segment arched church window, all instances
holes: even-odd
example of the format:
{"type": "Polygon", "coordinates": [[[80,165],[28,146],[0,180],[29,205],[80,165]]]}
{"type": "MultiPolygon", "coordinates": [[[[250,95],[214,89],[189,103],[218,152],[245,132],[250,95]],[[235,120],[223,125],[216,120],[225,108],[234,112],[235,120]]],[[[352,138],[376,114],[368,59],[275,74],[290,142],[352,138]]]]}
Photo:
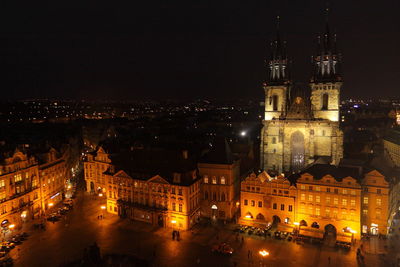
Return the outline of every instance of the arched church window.
{"type": "Polygon", "coordinates": [[[273,110],[276,111],[278,110],[278,97],[277,95],[273,95],[272,101],[273,103],[272,102],[273,108],[273,110]]]}
{"type": "Polygon", "coordinates": [[[328,108],[329,95],[327,94],[323,94],[322,101],[322,110],[327,110],[328,108]]]}

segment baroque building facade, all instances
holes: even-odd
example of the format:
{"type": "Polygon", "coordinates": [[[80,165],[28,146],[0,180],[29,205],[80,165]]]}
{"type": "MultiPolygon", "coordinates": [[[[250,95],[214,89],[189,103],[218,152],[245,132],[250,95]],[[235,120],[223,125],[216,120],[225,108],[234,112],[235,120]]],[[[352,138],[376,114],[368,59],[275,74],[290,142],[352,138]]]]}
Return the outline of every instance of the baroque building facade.
{"type": "Polygon", "coordinates": [[[343,155],[343,134],[339,127],[339,105],[342,82],[340,71],[341,58],[336,49],[336,36],[330,33],[328,25],[324,35],[319,37],[317,54],[312,58],[313,75],[310,81],[311,91],[293,86],[289,73],[290,66],[286,50],[286,43],[282,42],[278,31],[276,38],[271,44],[271,55],[268,61],[268,80],[264,83],[265,97],[265,111],[261,136],[261,168],[267,170],[274,170],[278,172],[296,171],[300,170],[317,159],[322,157],[327,163],[338,164],[343,155]]]}
{"type": "Polygon", "coordinates": [[[276,223],[280,228],[285,227],[291,230],[296,229],[303,235],[321,238],[331,237],[335,240],[350,242],[354,239],[359,239],[362,234],[387,234],[388,230],[389,204],[389,185],[384,176],[376,170],[361,170],[357,168],[344,167],[325,164],[316,164],[307,168],[298,174],[293,175],[288,178],[282,176],[272,177],[265,172],[257,174],[253,173],[242,182],[241,189],[241,217],[240,222],[244,224],[260,226],[276,223]]]}
{"type": "Polygon", "coordinates": [[[85,164],[85,178],[87,185],[87,191],[101,193],[106,199],[106,209],[108,213],[116,214],[123,218],[128,218],[158,226],[182,230],[187,230],[197,223],[200,217],[200,182],[196,166],[188,156],[188,151],[177,152],[161,150],[133,150],[109,155],[101,146],[97,151],[89,155],[85,164]]]}
{"type": "Polygon", "coordinates": [[[71,177],[70,168],[65,167],[69,156],[68,149],[62,149],[60,152],[52,148],[41,149],[41,152],[31,149],[21,149],[17,148],[13,152],[7,151],[0,155],[0,222],[4,233],[8,231],[8,226],[13,225],[17,229],[21,228],[25,222],[46,214],[47,210],[62,200],[66,190],[67,182],[71,177]]]}

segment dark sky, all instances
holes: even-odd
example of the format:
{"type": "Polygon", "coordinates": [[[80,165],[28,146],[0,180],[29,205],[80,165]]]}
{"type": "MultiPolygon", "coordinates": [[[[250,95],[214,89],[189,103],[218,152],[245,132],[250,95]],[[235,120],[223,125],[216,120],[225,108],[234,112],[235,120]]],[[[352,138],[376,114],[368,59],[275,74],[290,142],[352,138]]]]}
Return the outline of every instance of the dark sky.
{"type": "MultiPolygon", "coordinates": [[[[276,15],[281,15],[281,31],[288,44],[288,50],[293,62],[293,75],[295,81],[307,83],[311,74],[310,58],[316,47],[316,35],[324,29],[324,17],[325,1],[308,0],[252,1],[207,1],[195,0],[177,1],[168,0],[131,1],[130,5],[120,5],[115,1],[54,1],[44,6],[35,1],[22,4],[18,0],[14,7],[3,7],[1,17],[0,62],[3,74],[0,83],[3,99],[15,99],[35,97],[134,100],[144,98],[164,99],[206,97],[216,98],[263,97],[261,85],[266,76],[265,59],[268,54],[270,39],[274,35],[276,15]]],[[[400,18],[398,14],[400,7],[399,0],[363,1],[336,0],[330,3],[331,13],[329,17],[331,28],[337,32],[339,47],[343,55],[344,97],[400,97],[400,18]]]]}

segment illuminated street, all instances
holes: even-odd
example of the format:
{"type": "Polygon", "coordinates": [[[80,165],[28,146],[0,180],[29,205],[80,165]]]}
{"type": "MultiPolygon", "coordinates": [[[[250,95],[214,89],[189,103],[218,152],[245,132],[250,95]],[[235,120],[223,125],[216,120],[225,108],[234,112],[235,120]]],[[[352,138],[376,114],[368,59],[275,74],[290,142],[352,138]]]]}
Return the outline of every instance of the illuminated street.
{"type": "MultiPolygon", "coordinates": [[[[115,215],[105,214],[105,219],[99,221],[96,217],[102,213],[100,200],[86,194],[83,197],[81,192],[76,200],[75,208],[67,215],[67,219],[55,223],[47,222],[47,231],[37,230],[32,230],[31,237],[11,253],[16,266],[55,266],[81,257],[84,248],[96,241],[100,247],[102,253],[115,253],[136,255],[153,261],[154,266],[192,266],[197,264],[199,258],[199,266],[234,266],[235,261],[240,266],[255,266],[260,264],[260,250],[264,249],[270,253],[264,259],[266,266],[328,266],[328,257],[330,257],[332,266],[357,266],[355,251],[346,253],[342,251],[325,247],[321,249],[312,245],[299,245],[293,242],[275,240],[271,238],[263,239],[257,237],[244,235],[244,245],[241,244],[241,236],[237,242],[235,234],[229,229],[223,230],[212,227],[198,227],[194,233],[188,232],[181,233],[181,241],[173,241],[171,237],[171,231],[164,228],[156,228],[147,224],[125,220],[121,220],[115,215]],[[211,253],[211,245],[223,241],[228,242],[235,250],[231,257],[211,253]],[[248,250],[252,250],[252,259],[248,260],[248,250]]],[[[375,258],[368,255],[368,266],[378,266],[375,258]]]]}

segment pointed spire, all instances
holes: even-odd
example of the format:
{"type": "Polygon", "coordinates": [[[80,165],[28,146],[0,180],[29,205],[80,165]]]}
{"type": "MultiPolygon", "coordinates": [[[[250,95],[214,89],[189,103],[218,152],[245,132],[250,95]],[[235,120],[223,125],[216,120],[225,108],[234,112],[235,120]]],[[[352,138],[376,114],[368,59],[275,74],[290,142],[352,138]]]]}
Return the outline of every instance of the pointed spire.
{"type": "Polygon", "coordinates": [[[340,58],[337,53],[336,44],[336,34],[332,35],[330,30],[329,23],[329,16],[330,10],[328,5],[325,10],[325,32],[322,36],[318,36],[318,46],[316,55],[313,59],[314,68],[314,72],[313,76],[311,80],[318,82],[332,82],[340,80],[339,68],[340,62],[340,58]]]}
{"type": "Polygon", "coordinates": [[[271,54],[270,58],[267,62],[269,69],[268,83],[282,84],[288,81],[287,57],[286,52],[286,41],[282,42],[280,34],[280,17],[279,14],[276,18],[276,38],[271,43],[271,54]]]}

